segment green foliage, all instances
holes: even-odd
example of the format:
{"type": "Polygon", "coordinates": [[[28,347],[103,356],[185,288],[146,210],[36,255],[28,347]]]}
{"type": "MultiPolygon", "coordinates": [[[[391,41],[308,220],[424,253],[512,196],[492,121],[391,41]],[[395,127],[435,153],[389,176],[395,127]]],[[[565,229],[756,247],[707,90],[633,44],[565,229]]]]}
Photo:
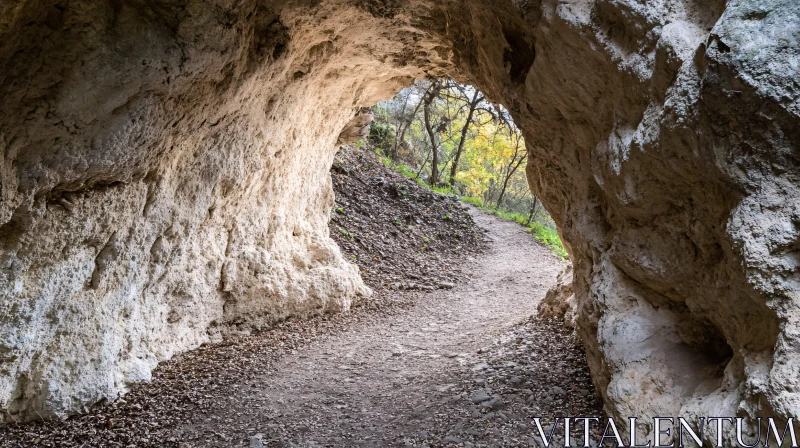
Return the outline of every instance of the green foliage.
{"type": "Polygon", "coordinates": [[[443,186],[435,186],[429,187],[429,188],[438,193],[446,195],[456,195],[456,191],[451,186],[447,185],[443,186]]]}
{"type": "Polygon", "coordinates": [[[377,149],[376,152],[379,156],[380,161],[386,166],[394,170],[405,177],[409,178],[413,178],[416,176],[416,172],[412,168],[407,165],[403,164],[397,164],[392,161],[389,157],[384,156],[381,150],[377,149]]]}
{"type": "Polygon", "coordinates": [[[484,208],[484,202],[482,198],[473,196],[462,196],[464,197],[460,197],[461,201],[468,203],[479,208],[485,209],[484,208]]]}
{"type": "Polygon", "coordinates": [[[367,140],[371,146],[380,150],[385,154],[391,152],[396,140],[394,127],[386,123],[375,122],[370,128],[370,132],[367,140]]]}
{"type": "Polygon", "coordinates": [[[566,259],[568,255],[557,233],[556,229],[538,222],[533,222],[528,228],[535,238],[554,251],[561,259],[566,259]]]}
{"type": "Polygon", "coordinates": [[[497,202],[502,196],[503,208],[524,213],[532,198],[525,175],[524,162],[526,151],[524,138],[511,119],[510,114],[500,106],[488,103],[483,95],[472,87],[457,84],[451,81],[439,80],[440,90],[430,90],[432,81],[419,81],[390,100],[382,102],[372,108],[375,119],[370,130],[369,144],[372,148],[381,150],[381,154],[389,156],[402,174],[422,184],[430,182],[433,146],[434,142],[438,158],[439,182],[449,182],[452,188],[442,189],[437,185],[435,190],[444,194],[459,194],[483,198],[486,203],[497,202]],[[435,143],[427,132],[422,103],[431,92],[437,92],[430,104],[430,122],[435,131],[435,143]],[[453,170],[455,175],[451,181],[453,170]]]}
{"type": "Polygon", "coordinates": [[[416,172],[410,167],[408,165],[400,164],[393,167],[396,171],[405,177],[416,180],[418,184],[424,185],[424,182],[419,179],[416,175],[416,172]]]}

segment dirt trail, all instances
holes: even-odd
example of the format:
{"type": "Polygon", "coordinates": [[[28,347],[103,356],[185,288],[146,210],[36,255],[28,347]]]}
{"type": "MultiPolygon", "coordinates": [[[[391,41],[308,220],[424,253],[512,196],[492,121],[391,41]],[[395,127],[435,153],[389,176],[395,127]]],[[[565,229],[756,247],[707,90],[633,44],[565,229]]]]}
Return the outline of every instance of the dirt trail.
{"type": "MultiPolygon", "coordinates": [[[[471,213],[478,224],[488,230],[489,251],[470,261],[474,278],[449,290],[439,290],[427,295],[406,313],[389,317],[313,343],[276,363],[267,372],[233,388],[211,413],[196,416],[193,422],[178,429],[176,437],[188,446],[240,446],[244,444],[287,447],[412,446],[459,444],[466,446],[525,446],[533,441],[523,435],[532,434],[525,424],[531,405],[536,411],[570,411],[558,401],[558,389],[552,402],[555,409],[536,409],[537,403],[547,398],[549,389],[537,394],[530,388],[535,379],[550,374],[511,360],[510,373],[518,372],[523,377],[504,375],[502,367],[483,362],[479,353],[501,360],[503,352],[522,354],[527,348],[535,356],[524,358],[536,360],[542,341],[553,335],[528,335],[542,326],[520,324],[536,312],[536,304],[552,284],[563,265],[549,250],[536,242],[518,225],[473,209],[471,213]],[[516,382],[525,392],[502,398],[488,382],[516,382]],[[523,347],[506,351],[508,344],[523,347]]],[[[566,346],[553,348],[556,352],[573,349],[565,331],[556,342],[566,346]]],[[[586,372],[581,370],[582,388],[591,387],[586,372]]],[[[588,391],[582,389],[584,401],[594,399],[588,391]]]]}

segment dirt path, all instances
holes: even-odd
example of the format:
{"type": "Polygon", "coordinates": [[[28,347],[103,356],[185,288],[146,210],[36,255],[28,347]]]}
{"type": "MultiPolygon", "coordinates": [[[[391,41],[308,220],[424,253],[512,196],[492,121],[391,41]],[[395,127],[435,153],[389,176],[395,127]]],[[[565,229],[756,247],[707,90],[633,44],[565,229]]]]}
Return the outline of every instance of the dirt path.
{"type": "Polygon", "coordinates": [[[473,209],[472,214],[477,223],[488,230],[490,250],[471,262],[475,278],[450,290],[434,291],[403,315],[392,316],[336,336],[317,341],[276,363],[267,372],[231,389],[211,413],[196,416],[193,422],[177,429],[176,438],[186,446],[282,446],[286,447],[413,446],[460,444],[467,446],[508,446],[532,444],[526,422],[529,412],[569,412],[566,394],[593,402],[585,368],[577,376],[581,393],[565,394],[563,390],[534,392],[536,378],[546,376],[540,354],[544,354],[542,341],[556,336],[556,347],[549,347],[565,361],[572,344],[567,333],[554,324],[522,323],[536,312],[536,304],[553,283],[563,264],[546,248],[535,242],[520,226],[473,209]],[[505,383],[518,386],[521,394],[499,394],[505,383]],[[550,395],[553,409],[537,408],[550,395]],[[522,361],[503,361],[505,355],[529,361],[522,361]]]}

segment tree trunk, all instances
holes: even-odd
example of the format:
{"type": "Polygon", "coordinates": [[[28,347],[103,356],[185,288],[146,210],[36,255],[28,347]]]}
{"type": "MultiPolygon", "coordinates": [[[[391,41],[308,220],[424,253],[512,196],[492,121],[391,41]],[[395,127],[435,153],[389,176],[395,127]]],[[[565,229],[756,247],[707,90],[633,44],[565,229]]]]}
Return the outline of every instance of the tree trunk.
{"type": "Polygon", "coordinates": [[[396,161],[397,150],[398,148],[399,136],[401,136],[401,131],[402,129],[404,134],[405,118],[405,114],[408,103],[410,96],[410,94],[406,96],[400,115],[400,118],[396,125],[395,134],[395,138],[394,143],[392,149],[388,155],[391,161],[396,161]]]}
{"type": "Polygon", "coordinates": [[[526,221],[526,225],[530,224],[534,218],[538,207],[538,196],[537,198],[534,194],[530,213],[528,218],[526,221]]]}
{"type": "Polygon", "coordinates": [[[519,139],[517,145],[517,151],[515,151],[515,157],[511,161],[509,165],[508,171],[504,179],[502,187],[497,200],[496,207],[498,210],[501,206],[503,197],[508,185],[508,183],[513,175],[519,167],[524,160],[526,159],[527,155],[523,155],[516,161],[516,154],[519,150],[519,139]]]}
{"type": "Polygon", "coordinates": [[[427,163],[429,154],[426,154],[422,164],[421,165],[415,176],[413,180],[416,181],[418,180],[427,163]]]}
{"type": "Polygon", "coordinates": [[[434,131],[431,123],[430,114],[431,105],[438,94],[439,86],[439,81],[436,81],[424,103],[424,118],[425,126],[431,142],[432,159],[431,162],[431,175],[429,180],[430,186],[437,186],[439,174],[438,171],[438,153],[434,131]]]}
{"type": "Polygon", "coordinates": [[[506,190],[508,182],[511,176],[510,175],[505,177],[502,187],[499,194],[497,202],[495,208],[500,210],[502,202],[504,194],[506,190]]]}
{"type": "MultiPolygon", "coordinates": [[[[392,160],[396,161],[397,153],[400,143],[404,141],[404,137],[407,130],[410,126],[417,114],[424,101],[425,95],[427,95],[430,89],[423,94],[423,100],[420,101],[415,107],[408,121],[404,119],[403,120],[400,133],[396,135],[395,142],[392,153],[392,160]]],[[[403,110],[405,111],[405,105],[403,110]]]]}
{"type": "Polygon", "coordinates": [[[469,112],[466,120],[461,132],[461,137],[454,158],[451,168],[449,182],[452,188],[455,186],[455,176],[457,171],[460,158],[463,150],[467,132],[471,124],[475,110],[482,99],[478,90],[475,90],[475,93],[470,104],[469,112]]]}

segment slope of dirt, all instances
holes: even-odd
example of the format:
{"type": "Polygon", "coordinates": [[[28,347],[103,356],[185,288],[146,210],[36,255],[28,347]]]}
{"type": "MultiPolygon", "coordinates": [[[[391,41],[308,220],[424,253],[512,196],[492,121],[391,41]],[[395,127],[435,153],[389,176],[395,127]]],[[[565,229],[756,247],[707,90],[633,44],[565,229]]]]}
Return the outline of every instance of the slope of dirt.
{"type": "Polygon", "coordinates": [[[346,145],[338,152],[332,171],[332,179],[336,196],[336,206],[331,219],[331,235],[353,262],[358,264],[366,283],[374,289],[429,290],[452,287],[458,281],[466,277],[460,266],[464,257],[479,253],[485,246],[480,229],[476,227],[465,205],[455,197],[436,193],[384,166],[375,153],[346,145]]]}

